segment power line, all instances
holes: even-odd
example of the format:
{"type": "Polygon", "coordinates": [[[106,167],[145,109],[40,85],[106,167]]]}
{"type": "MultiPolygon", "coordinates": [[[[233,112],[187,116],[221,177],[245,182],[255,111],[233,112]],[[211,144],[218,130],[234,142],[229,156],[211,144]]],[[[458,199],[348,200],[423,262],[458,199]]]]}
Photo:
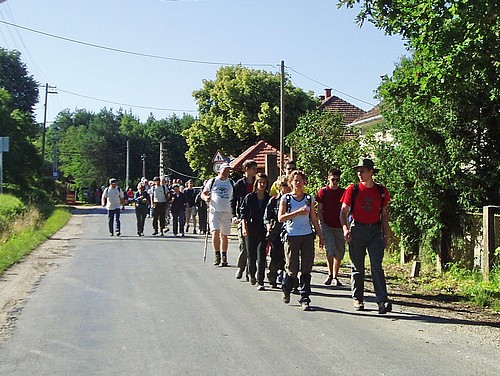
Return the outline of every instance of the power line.
{"type": "Polygon", "coordinates": [[[363,103],[373,106],[375,106],[375,104],[366,101],[353,96],[343,92],[335,89],[330,85],[325,84],[310,77],[290,67],[286,68],[298,74],[303,77],[321,85],[324,87],[332,87],[332,90],[343,95],[356,100],[363,103]]]}
{"type": "Polygon", "coordinates": [[[99,45],[97,44],[81,41],[74,39],[60,36],[53,34],[30,28],[5,21],[0,20],[1,23],[35,33],[53,38],[62,40],[73,43],[84,45],[90,47],[131,55],[166,60],[188,63],[212,65],[238,65],[256,67],[276,67],[276,65],[268,64],[240,63],[217,62],[189,59],[177,58],[143,53],[99,45]]]}
{"type": "Polygon", "coordinates": [[[165,108],[153,107],[129,104],[117,102],[112,101],[93,97],[81,94],[76,93],[58,88],[59,91],[68,94],[89,99],[107,103],[128,107],[145,109],[162,111],[181,112],[192,112],[194,113],[198,111],[196,110],[189,110],[175,109],[165,108]]]}

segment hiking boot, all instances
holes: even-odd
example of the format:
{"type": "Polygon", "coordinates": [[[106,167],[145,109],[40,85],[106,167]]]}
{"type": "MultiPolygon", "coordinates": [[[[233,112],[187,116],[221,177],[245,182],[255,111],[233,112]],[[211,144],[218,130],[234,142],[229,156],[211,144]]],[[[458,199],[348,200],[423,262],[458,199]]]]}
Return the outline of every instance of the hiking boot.
{"type": "Polygon", "coordinates": [[[223,267],[227,267],[228,265],[227,258],[227,254],[228,253],[224,252],[222,254],[222,261],[221,266],[223,267]]]}
{"type": "Polygon", "coordinates": [[[310,311],[311,309],[310,304],[309,306],[309,302],[305,301],[301,301],[303,302],[300,302],[301,308],[303,311],[310,311]]]}
{"type": "Polygon", "coordinates": [[[215,259],[213,264],[214,266],[218,266],[221,262],[221,256],[220,252],[216,252],[215,255],[215,259]]]}
{"type": "Polygon", "coordinates": [[[336,276],[334,279],[333,277],[332,284],[334,286],[339,287],[343,286],[343,285],[336,276]]]}
{"type": "Polygon", "coordinates": [[[290,301],[290,293],[284,292],[283,293],[282,299],[285,304],[288,304],[290,301]]]}
{"type": "Polygon", "coordinates": [[[385,314],[392,311],[392,302],[388,301],[384,301],[386,302],[379,302],[378,305],[378,313],[381,314],[385,314]]]}
{"type": "Polygon", "coordinates": [[[328,276],[324,282],[324,285],[331,285],[333,278],[333,276],[332,275],[328,275],[328,276]]]}
{"type": "Polygon", "coordinates": [[[239,268],[237,271],[236,275],[236,279],[240,279],[242,278],[244,269],[243,268],[239,268]]]}
{"type": "Polygon", "coordinates": [[[353,305],[355,310],[358,311],[363,311],[364,309],[364,304],[362,300],[359,300],[355,298],[353,300],[353,305]]]}

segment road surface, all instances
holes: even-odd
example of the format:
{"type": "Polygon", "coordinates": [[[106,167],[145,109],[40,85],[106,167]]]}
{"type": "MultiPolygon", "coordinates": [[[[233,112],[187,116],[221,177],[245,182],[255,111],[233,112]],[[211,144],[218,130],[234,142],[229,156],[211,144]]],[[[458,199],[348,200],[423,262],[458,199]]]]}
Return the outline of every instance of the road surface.
{"type": "Polygon", "coordinates": [[[203,237],[199,235],[153,237],[149,222],[145,238],[136,236],[134,211],[128,208],[122,216],[122,237],[109,237],[104,208],[77,210],[63,236],[56,234],[51,242],[66,241],[66,252],[35,286],[19,311],[9,337],[0,344],[0,375],[410,375],[500,375],[500,344],[498,326],[484,326],[473,322],[444,319],[412,312],[402,305],[395,304],[393,313],[378,315],[373,295],[368,294],[366,312],[355,312],[352,307],[348,278],[343,278],[344,286],[338,288],[321,285],[326,275],[319,271],[313,273],[312,312],[301,312],[296,295],[288,306],[282,302],[280,290],[268,288],[261,292],[247,282],[234,279],[237,248],[236,240],[230,240],[229,268],[212,267],[213,254],[209,249],[207,263],[203,264],[203,237]]]}

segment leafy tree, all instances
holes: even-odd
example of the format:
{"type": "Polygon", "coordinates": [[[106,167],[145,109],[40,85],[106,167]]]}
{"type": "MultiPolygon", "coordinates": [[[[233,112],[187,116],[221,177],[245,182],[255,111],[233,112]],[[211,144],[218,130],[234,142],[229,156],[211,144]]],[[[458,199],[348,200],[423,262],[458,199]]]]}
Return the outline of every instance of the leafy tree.
{"type": "MultiPolygon", "coordinates": [[[[193,95],[198,104],[200,116],[183,134],[186,138],[189,149],[186,155],[192,168],[200,171],[204,177],[211,175],[211,158],[219,148],[228,156],[237,155],[263,138],[272,145],[279,145],[280,84],[281,80],[280,75],[260,70],[255,70],[237,66],[220,67],[215,80],[204,80],[202,89],[195,91],[193,95]]],[[[287,132],[291,132],[295,127],[298,117],[307,111],[313,109],[317,104],[311,93],[306,93],[287,82],[285,91],[286,121],[287,132]]]]}
{"type": "Polygon", "coordinates": [[[10,51],[0,48],[0,111],[1,137],[10,137],[10,151],[3,154],[4,182],[6,183],[30,186],[41,174],[42,161],[34,144],[38,130],[37,126],[34,121],[33,108],[37,102],[38,92],[36,81],[28,74],[25,64],[21,61],[19,51],[10,51]]]}
{"type": "Polygon", "coordinates": [[[396,213],[396,228],[408,241],[414,249],[430,238],[430,245],[439,250],[443,266],[449,261],[454,237],[462,237],[461,217],[465,211],[485,205],[500,203],[500,101],[500,52],[497,47],[500,43],[500,5],[497,1],[433,0],[404,0],[396,2],[387,0],[342,0],[341,4],[352,6],[356,3],[362,4],[358,18],[360,22],[367,20],[390,34],[402,34],[413,53],[411,58],[402,60],[392,77],[386,77],[379,90],[384,103],[383,114],[394,137],[394,143],[379,150],[396,191],[393,207],[396,213]]]}
{"type": "Polygon", "coordinates": [[[286,139],[288,145],[298,154],[297,161],[301,169],[305,170],[308,175],[308,184],[312,192],[316,192],[320,187],[325,185],[327,175],[329,170],[335,167],[340,168],[343,172],[343,179],[346,183],[357,181],[355,173],[349,168],[357,162],[360,151],[359,139],[355,137],[346,138],[345,136],[347,129],[343,124],[343,115],[322,110],[314,110],[300,117],[296,128],[286,139]]]}

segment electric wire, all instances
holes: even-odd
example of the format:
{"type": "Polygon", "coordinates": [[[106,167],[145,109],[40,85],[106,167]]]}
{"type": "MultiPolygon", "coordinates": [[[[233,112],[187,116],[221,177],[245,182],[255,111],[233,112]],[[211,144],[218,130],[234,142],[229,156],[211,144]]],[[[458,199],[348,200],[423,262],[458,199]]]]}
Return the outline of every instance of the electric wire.
{"type": "Polygon", "coordinates": [[[126,54],[143,57],[172,61],[197,64],[216,65],[222,65],[237,66],[239,65],[253,67],[275,67],[278,65],[266,64],[244,63],[214,62],[215,61],[208,61],[189,59],[170,57],[157,55],[138,52],[99,45],[53,34],[30,28],[2,20],[0,20],[1,23],[17,28],[42,35],[53,38],[62,40],[73,43],[84,45],[90,47],[126,54]]]}

